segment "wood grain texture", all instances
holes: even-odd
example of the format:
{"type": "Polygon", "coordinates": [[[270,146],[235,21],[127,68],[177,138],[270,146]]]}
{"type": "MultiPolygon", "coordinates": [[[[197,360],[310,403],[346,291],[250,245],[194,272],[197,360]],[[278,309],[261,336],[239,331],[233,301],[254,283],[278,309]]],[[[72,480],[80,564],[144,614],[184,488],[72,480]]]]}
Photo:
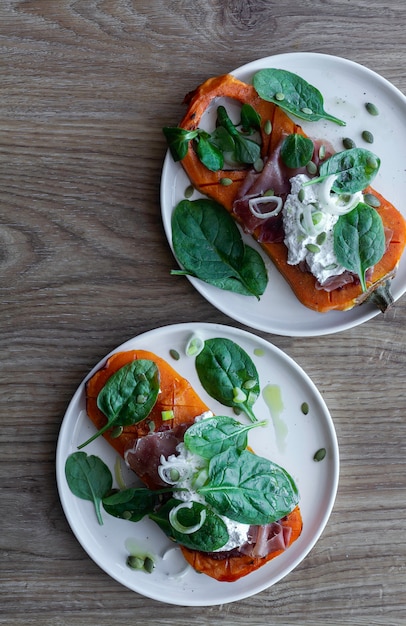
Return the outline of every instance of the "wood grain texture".
{"type": "Polygon", "coordinates": [[[314,51],[346,57],[370,67],[406,92],[406,6],[403,0],[303,1],[225,0],[2,0],[0,7],[0,425],[0,624],[11,626],[97,626],[142,623],[150,625],[238,624],[398,626],[406,623],[406,491],[405,440],[406,299],[402,299],[392,311],[357,328],[335,335],[317,338],[288,338],[257,333],[287,352],[304,368],[320,389],[334,419],[341,451],[340,487],[334,511],[322,538],[300,566],[276,586],[239,603],[198,609],[170,606],[146,599],[114,582],[88,558],[72,533],[61,509],[55,483],[55,448],[60,425],[69,400],[84,376],[108,351],[136,334],[164,324],[198,321],[237,325],[202,299],[186,280],[168,277],[174,263],[160,221],[159,180],[166,145],[160,128],[174,123],[183,115],[182,96],[208,77],[228,71],[256,58],[283,52],[314,51]]]}

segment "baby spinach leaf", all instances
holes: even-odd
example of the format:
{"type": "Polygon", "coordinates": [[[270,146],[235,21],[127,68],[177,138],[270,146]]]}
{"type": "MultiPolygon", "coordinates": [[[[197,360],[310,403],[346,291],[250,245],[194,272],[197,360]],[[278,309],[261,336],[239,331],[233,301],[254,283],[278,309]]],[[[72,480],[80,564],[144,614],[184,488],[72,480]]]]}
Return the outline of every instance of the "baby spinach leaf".
{"type": "Polygon", "coordinates": [[[324,109],[324,100],[322,95],[318,89],[299,76],[286,70],[269,68],[258,71],[253,78],[253,84],[258,94],[262,99],[272,102],[286,111],[295,115],[301,119],[309,121],[316,121],[324,118],[345,127],[345,122],[327,113],[324,109]]]}
{"type": "Polygon", "coordinates": [[[239,229],[233,219],[223,207],[215,202],[207,199],[199,199],[194,201],[184,200],[177,205],[172,216],[172,242],[177,259],[184,269],[171,271],[175,275],[188,274],[215,286],[229,289],[238,293],[259,297],[265,289],[267,282],[267,272],[261,256],[254,250],[244,244],[239,229]]]}
{"type": "Polygon", "coordinates": [[[333,174],[338,176],[331,189],[337,193],[354,193],[364,190],[371,182],[375,177],[379,170],[380,164],[380,158],[368,150],[361,148],[353,148],[335,154],[321,163],[319,170],[320,176],[312,181],[313,182],[333,174]]]}
{"type": "Polygon", "coordinates": [[[242,410],[253,422],[257,421],[252,409],[260,391],[258,372],[251,358],[239,345],[228,339],[222,338],[213,338],[206,341],[203,349],[196,358],[195,365],[201,383],[208,394],[226,406],[232,407],[242,410]]]}
{"type": "Polygon", "coordinates": [[[73,494],[82,499],[93,502],[99,524],[103,525],[100,507],[102,499],[108,494],[112,487],[112,474],[106,464],[98,457],[93,455],[89,456],[84,452],[75,452],[67,458],[65,466],[65,473],[68,485],[73,494]]]}
{"type": "Polygon", "coordinates": [[[141,487],[142,488],[129,488],[107,496],[102,499],[103,506],[107,513],[115,517],[124,519],[136,522],[142,519],[146,515],[152,512],[159,501],[159,495],[162,491],[151,491],[150,489],[141,487]]]}
{"type": "Polygon", "coordinates": [[[149,515],[150,519],[157,523],[167,536],[173,539],[178,543],[192,549],[207,552],[211,552],[217,550],[225,545],[229,538],[227,528],[224,522],[214,511],[200,503],[196,502],[192,502],[192,508],[182,508],[178,513],[178,520],[185,526],[192,526],[199,522],[201,513],[204,509],[206,516],[205,521],[199,530],[189,534],[182,533],[174,529],[169,522],[169,512],[176,506],[183,502],[172,498],[155,512],[149,515]]]}
{"type": "Polygon", "coordinates": [[[148,416],[156,402],[159,391],[159,371],[157,365],[152,361],[144,359],[137,359],[122,367],[109,378],[97,397],[97,405],[107,418],[107,423],[95,434],[85,442],[79,446],[79,450],[113,426],[127,426],[140,422],[148,416]]]}
{"type": "Polygon", "coordinates": [[[247,447],[248,431],[255,427],[266,425],[265,421],[244,425],[232,418],[227,416],[217,416],[196,422],[186,430],[184,437],[184,444],[192,453],[197,454],[206,459],[209,459],[231,447],[241,451],[247,447]]]}
{"type": "Polygon", "coordinates": [[[265,291],[268,281],[267,271],[262,257],[258,251],[247,245],[244,246],[244,256],[239,271],[241,277],[244,282],[237,278],[233,277],[229,277],[221,279],[213,279],[207,282],[219,288],[243,295],[250,296],[255,295],[259,298],[265,291]],[[245,285],[250,285],[248,290],[245,285]]]}
{"type": "Polygon", "coordinates": [[[376,264],[382,257],[385,251],[385,234],[382,219],[375,209],[363,203],[359,203],[353,210],[344,215],[340,216],[334,227],[334,251],[338,261],[342,266],[358,275],[360,280],[363,291],[367,290],[365,275],[366,270],[376,264]]]}
{"type": "Polygon", "coordinates": [[[224,515],[237,522],[248,524],[267,524],[280,519],[291,512],[299,500],[297,488],[291,476],[280,466],[262,457],[257,456],[247,450],[239,452],[234,448],[230,448],[224,452],[212,458],[209,464],[209,479],[198,491],[219,514],[224,515]]]}
{"type": "Polygon", "coordinates": [[[175,161],[180,161],[185,157],[188,151],[190,141],[198,136],[199,132],[198,130],[189,131],[179,127],[164,127],[163,132],[167,141],[169,149],[174,160],[175,161]]]}
{"type": "Polygon", "coordinates": [[[292,169],[303,167],[307,165],[311,159],[314,151],[314,145],[311,139],[308,138],[296,133],[292,133],[286,137],[281,146],[281,157],[286,166],[292,169]]]}

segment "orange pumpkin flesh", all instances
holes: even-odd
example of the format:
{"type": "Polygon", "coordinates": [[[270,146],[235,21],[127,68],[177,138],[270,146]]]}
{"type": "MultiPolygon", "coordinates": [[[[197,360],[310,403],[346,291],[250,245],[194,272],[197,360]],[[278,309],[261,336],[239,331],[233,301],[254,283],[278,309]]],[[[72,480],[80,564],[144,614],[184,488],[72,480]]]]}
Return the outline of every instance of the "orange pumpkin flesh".
{"type": "MultiPolygon", "coordinates": [[[[311,273],[302,271],[298,266],[287,265],[287,249],[284,243],[264,243],[260,244],[289,284],[298,299],[306,306],[318,312],[327,312],[333,310],[347,310],[362,302],[378,285],[393,277],[406,244],[406,223],[403,217],[392,204],[370,186],[366,191],[375,195],[381,203],[377,210],[382,219],[384,227],[392,232],[392,238],[382,259],[375,265],[368,287],[368,292],[363,293],[360,284],[349,284],[330,292],[316,289],[316,279],[311,273]]],[[[198,127],[202,117],[208,106],[218,97],[229,97],[241,103],[249,103],[261,116],[262,157],[270,155],[284,136],[294,133],[305,134],[302,128],[296,124],[279,108],[273,104],[260,99],[253,87],[228,74],[207,80],[186,98],[185,102],[188,106],[188,111],[179,125],[186,129],[194,129],[198,127]],[[272,125],[271,135],[266,135],[265,128],[268,119],[272,125]]],[[[191,143],[188,152],[181,163],[191,182],[197,190],[223,205],[238,222],[238,218],[233,213],[233,203],[245,178],[247,170],[223,170],[216,172],[209,171],[199,160],[191,143]],[[222,178],[232,179],[233,184],[225,186],[220,183],[222,178]]],[[[258,233],[254,232],[253,236],[257,239],[258,233]]]]}
{"type": "MultiPolygon", "coordinates": [[[[209,410],[193,389],[188,381],[177,373],[165,360],[148,351],[142,350],[132,350],[113,354],[108,358],[104,366],[95,373],[86,383],[86,408],[88,416],[98,430],[106,423],[106,418],[97,406],[97,397],[111,375],[127,364],[136,359],[147,359],[155,362],[159,369],[160,375],[160,391],[157,401],[148,418],[137,424],[124,427],[121,436],[114,438],[108,430],[103,436],[122,457],[127,449],[132,447],[138,438],[146,435],[150,432],[149,424],[152,420],[157,431],[162,425],[162,411],[173,410],[174,418],[169,423],[171,427],[178,424],[187,423],[192,424],[197,416],[209,410]]],[[[181,547],[185,558],[198,572],[202,572],[219,581],[233,581],[257,569],[273,558],[279,555],[282,551],[276,551],[263,558],[253,558],[245,556],[236,556],[218,560],[205,553],[192,550],[181,547]]],[[[302,521],[299,506],[280,522],[292,528],[289,546],[299,537],[302,527],[302,521]]]]}

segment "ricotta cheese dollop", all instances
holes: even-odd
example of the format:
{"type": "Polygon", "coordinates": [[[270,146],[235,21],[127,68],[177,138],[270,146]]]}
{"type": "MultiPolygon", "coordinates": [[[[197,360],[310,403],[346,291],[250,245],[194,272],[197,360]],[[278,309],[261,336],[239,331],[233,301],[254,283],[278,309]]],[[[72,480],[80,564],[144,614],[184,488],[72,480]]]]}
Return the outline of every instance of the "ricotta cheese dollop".
{"type": "MultiPolygon", "coordinates": [[[[332,199],[326,202],[325,185],[318,183],[302,186],[311,179],[306,174],[300,174],[290,179],[291,191],[287,197],[283,209],[283,221],[285,236],[284,242],[288,250],[288,264],[295,265],[305,262],[310,272],[314,275],[321,285],[330,277],[342,274],[346,269],[338,263],[334,250],[334,226],[340,216],[331,212],[332,199]]],[[[351,198],[351,205],[353,209],[364,197],[360,191],[351,198]]],[[[336,194],[334,200],[339,207],[340,197],[336,194]]]]}
{"type": "MultiPolygon", "coordinates": [[[[189,451],[183,443],[179,443],[176,448],[176,454],[171,455],[167,458],[161,457],[161,464],[158,469],[161,477],[165,480],[164,476],[168,476],[167,469],[175,470],[177,480],[169,482],[182,489],[173,494],[175,498],[184,502],[199,502],[207,506],[204,498],[197,493],[195,481],[197,474],[206,467],[205,460],[189,451]]],[[[250,525],[239,523],[232,520],[225,516],[219,515],[226,525],[229,537],[228,542],[217,551],[226,551],[240,546],[246,542],[250,525]]]]}

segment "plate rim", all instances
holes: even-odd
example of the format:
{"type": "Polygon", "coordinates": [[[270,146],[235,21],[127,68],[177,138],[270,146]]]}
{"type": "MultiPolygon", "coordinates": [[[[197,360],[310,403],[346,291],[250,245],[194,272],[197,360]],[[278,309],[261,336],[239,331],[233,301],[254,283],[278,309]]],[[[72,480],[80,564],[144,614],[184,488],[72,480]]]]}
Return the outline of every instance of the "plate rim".
{"type": "MultiPolygon", "coordinates": [[[[233,602],[255,595],[274,585],[294,570],[307,556],[319,539],[327,524],[334,506],[338,490],[340,463],[338,442],[333,420],[326,403],[316,385],[302,367],[289,355],[266,339],[260,337],[249,331],[223,324],[191,322],[165,325],[146,331],[127,340],[112,350],[96,364],[82,380],[72,397],[68,405],[60,427],[56,449],[56,479],[59,496],[65,516],[74,535],[88,556],[92,560],[109,576],[127,588],[151,599],[169,604],[180,606],[211,606],[233,602]],[[282,359],[301,379],[317,398],[320,410],[323,415],[322,423],[327,429],[332,449],[332,474],[329,479],[332,486],[328,500],[324,507],[322,516],[317,522],[317,531],[312,534],[312,539],[298,553],[295,559],[281,570],[278,576],[273,576],[271,584],[266,582],[258,586],[254,591],[246,593],[242,590],[238,593],[229,597],[204,601],[191,599],[186,603],[180,603],[167,597],[161,598],[153,593],[149,593],[140,586],[127,584],[104,563],[102,556],[90,551],[81,535],[68,506],[69,493],[64,485],[65,480],[64,469],[67,456],[64,446],[65,432],[69,426],[70,414],[81,396],[83,396],[85,383],[106,361],[114,353],[128,349],[134,342],[142,342],[161,333],[176,333],[184,331],[192,333],[202,328],[210,334],[222,332],[233,335],[242,336],[248,341],[254,341],[262,346],[278,359],[282,359]]],[[[217,583],[221,585],[230,585],[234,583],[217,583]]],[[[75,416],[76,423],[80,416],[75,416]]]]}

